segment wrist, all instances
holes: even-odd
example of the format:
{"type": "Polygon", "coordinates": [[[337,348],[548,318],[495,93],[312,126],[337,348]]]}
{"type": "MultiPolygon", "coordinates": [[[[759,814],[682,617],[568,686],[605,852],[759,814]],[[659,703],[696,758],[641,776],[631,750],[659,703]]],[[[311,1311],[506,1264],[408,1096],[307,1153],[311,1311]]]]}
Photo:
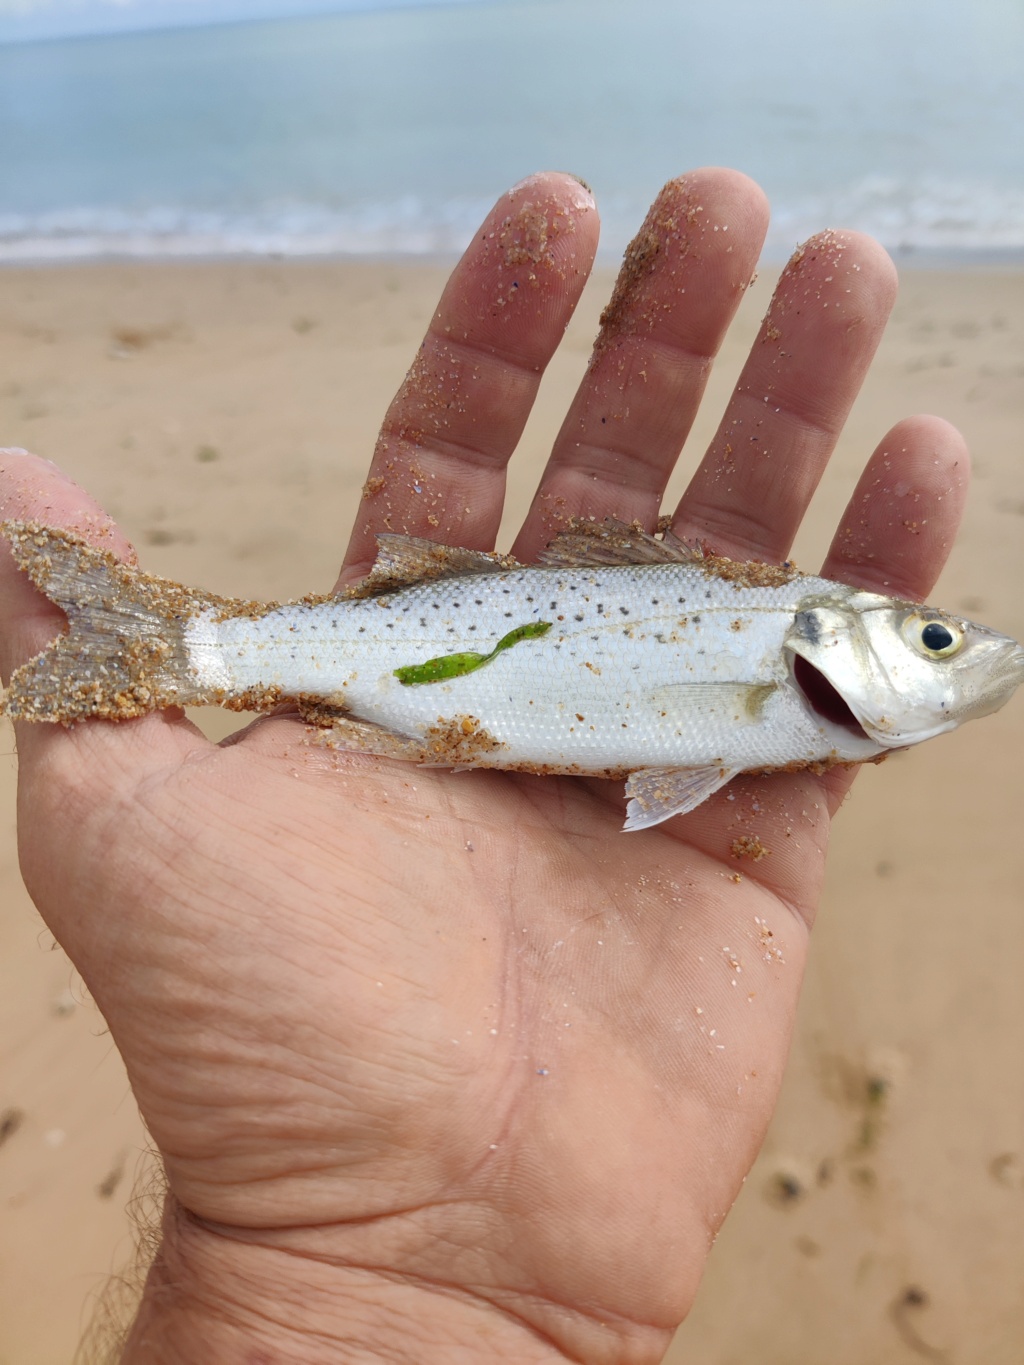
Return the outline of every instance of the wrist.
{"type": "MultiPolygon", "coordinates": [[[[428,1282],[397,1272],[351,1265],[248,1239],[241,1240],[194,1219],[169,1195],[163,1216],[162,1241],[146,1281],[139,1310],[120,1359],[123,1365],[254,1365],[370,1365],[385,1360],[391,1365],[419,1365],[514,1361],[519,1365],[563,1365],[571,1358],[530,1321],[462,1288],[428,1282]]],[[[593,1359],[621,1359],[610,1342],[593,1359]]]]}

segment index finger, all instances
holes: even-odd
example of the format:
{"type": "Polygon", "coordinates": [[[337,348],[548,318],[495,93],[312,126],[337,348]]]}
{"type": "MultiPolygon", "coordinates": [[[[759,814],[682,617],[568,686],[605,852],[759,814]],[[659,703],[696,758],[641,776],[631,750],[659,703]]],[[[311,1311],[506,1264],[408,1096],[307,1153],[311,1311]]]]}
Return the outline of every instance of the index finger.
{"type": "Polygon", "coordinates": [[[524,428],[545,367],[559,343],[592,267],[600,225],[591,191],[570,175],[547,173],[526,178],[498,201],[451,276],[417,355],[384,420],[342,572],[342,582],[364,575],[375,559],[375,535],[389,530],[472,548],[493,548],[501,516],[506,466],[524,428]]]}

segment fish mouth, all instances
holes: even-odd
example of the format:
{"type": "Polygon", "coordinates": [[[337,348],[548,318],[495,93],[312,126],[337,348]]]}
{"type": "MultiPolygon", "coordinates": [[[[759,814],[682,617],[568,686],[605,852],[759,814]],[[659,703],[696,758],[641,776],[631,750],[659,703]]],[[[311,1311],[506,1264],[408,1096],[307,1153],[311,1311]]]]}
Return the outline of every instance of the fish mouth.
{"type": "Polygon", "coordinates": [[[816,667],[800,654],[793,654],[793,673],[794,679],[808,705],[821,720],[862,738],[870,737],[838,690],[816,667]]]}
{"type": "Polygon", "coordinates": [[[1017,645],[1008,658],[1004,667],[999,670],[999,678],[1004,679],[1015,688],[1024,682],[1024,646],[1017,645]]]}

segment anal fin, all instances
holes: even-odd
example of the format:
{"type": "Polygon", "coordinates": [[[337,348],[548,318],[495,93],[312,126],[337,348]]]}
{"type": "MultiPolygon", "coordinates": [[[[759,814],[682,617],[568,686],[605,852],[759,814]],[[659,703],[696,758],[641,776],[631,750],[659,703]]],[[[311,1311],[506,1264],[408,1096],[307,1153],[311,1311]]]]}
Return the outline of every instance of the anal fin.
{"type": "Polygon", "coordinates": [[[654,827],[673,816],[689,813],[732,779],[741,769],[717,765],[700,767],[653,767],[634,771],[626,783],[626,794],[628,798],[627,816],[623,829],[627,832],[654,827]]]}
{"type": "Polygon", "coordinates": [[[350,752],[359,752],[408,762],[423,763],[429,758],[422,742],[404,737],[373,723],[353,718],[339,709],[323,706],[301,708],[303,719],[316,730],[315,740],[327,747],[350,752]]]}

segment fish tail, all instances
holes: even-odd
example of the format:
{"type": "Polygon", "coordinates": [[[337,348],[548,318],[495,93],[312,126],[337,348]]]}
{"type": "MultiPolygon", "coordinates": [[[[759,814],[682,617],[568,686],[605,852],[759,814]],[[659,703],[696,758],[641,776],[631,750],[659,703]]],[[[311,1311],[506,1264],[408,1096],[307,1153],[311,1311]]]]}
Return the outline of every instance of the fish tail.
{"type": "Polygon", "coordinates": [[[0,711],[13,719],[70,723],[88,717],[130,719],[164,706],[192,704],[202,698],[188,661],[185,626],[200,611],[224,604],[224,599],[200,593],[145,573],[66,531],[32,522],[11,521],[0,524],[0,532],[10,543],[15,561],[36,587],[67,615],[69,630],[13,673],[0,711]]]}

